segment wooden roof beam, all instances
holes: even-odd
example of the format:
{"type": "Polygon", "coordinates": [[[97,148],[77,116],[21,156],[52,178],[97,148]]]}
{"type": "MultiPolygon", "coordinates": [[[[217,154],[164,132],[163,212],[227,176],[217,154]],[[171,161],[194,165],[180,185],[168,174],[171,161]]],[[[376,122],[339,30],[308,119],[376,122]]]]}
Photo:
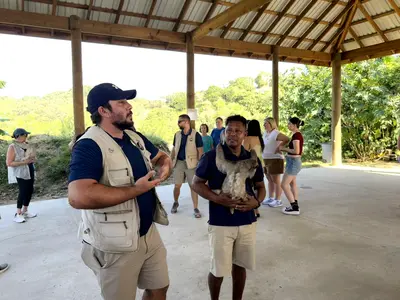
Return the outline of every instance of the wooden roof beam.
{"type": "Polygon", "coordinates": [[[177,32],[181,23],[189,8],[192,1],[193,0],[185,0],[185,1],[181,10],[177,21],[174,26],[173,31],[177,32]]]}
{"type": "Polygon", "coordinates": [[[343,16],[345,14],[354,6],[355,0],[351,0],[347,5],[335,18],[331,23],[331,24],[326,27],[325,29],[318,37],[308,48],[308,50],[312,50],[319,41],[321,41],[324,36],[333,28],[333,24],[336,24],[343,16]]]}
{"type": "Polygon", "coordinates": [[[399,17],[400,17],[400,9],[397,5],[394,0],[388,0],[388,1],[393,8],[395,10],[399,17]]]}
{"type": "Polygon", "coordinates": [[[296,1],[297,0],[289,0],[289,2],[285,5],[284,9],[280,12],[273,22],[264,33],[260,39],[259,38],[258,43],[264,43],[264,42],[266,38],[272,31],[275,27],[281,20],[286,13],[296,1]]]}
{"type": "Polygon", "coordinates": [[[330,5],[329,7],[324,10],[318,18],[307,30],[296,43],[291,47],[296,48],[301,44],[301,43],[314,29],[323,19],[335,6],[339,1],[340,0],[334,0],[330,5]]]}
{"type": "Polygon", "coordinates": [[[57,0],[53,0],[52,7],[52,15],[54,16],[56,15],[57,7],[57,0]]]}
{"type": "Polygon", "coordinates": [[[388,39],[379,27],[371,17],[367,11],[366,10],[361,3],[357,3],[357,5],[360,10],[364,15],[369,22],[373,27],[379,34],[384,41],[386,42],[390,41],[388,39]]]}
{"type": "Polygon", "coordinates": [[[154,12],[155,6],[157,2],[157,0],[152,0],[152,1],[147,17],[146,22],[144,26],[144,27],[148,27],[149,23],[150,23],[153,12],[154,12]]]}
{"type": "Polygon", "coordinates": [[[210,32],[221,27],[226,24],[257,8],[268,2],[270,2],[273,0],[243,0],[239,2],[213,18],[208,20],[202,24],[192,32],[193,37],[193,41],[195,41],[202,37],[206,36],[210,32]]]}
{"type": "Polygon", "coordinates": [[[125,0],[120,0],[116,15],[114,23],[117,24],[119,23],[119,21],[121,13],[124,3],[125,0]]]}
{"type": "Polygon", "coordinates": [[[350,26],[349,28],[349,32],[354,39],[360,47],[364,47],[364,45],[361,40],[350,26]]]}
{"type": "Polygon", "coordinates": [[[297,16],[295,20],[291,25],[285,32],[281,37],[276,44],[276,45],[280,46],[282,43],[289,35],[292,31],[298,24],[303,18],[311,9],[317,2],[318,1],[311,0],[307,7],[303,9],[303,10],[299,16],[297,16]]]}
{"type": "Polygon", "coordinates": [[[352,8],[348,14],[348,15],[344,24],[343,32],[341,34],[337,42],[333,48],[333,51],[339,51],[340,47],[341,48],[349,30],[353,19],[357,9],[357,4],[359,1],[360,0],[356,0],[352,8]]]}
{"type": "Polygon", "coordinates": [[[375,58],[390,55],[394,52],[397,53],[400,51],[400,39],[392,41],[371,46],[369,46],[354,50],[343,52],[341,55],[343,63],[349,63],[357,61],[361,61],[369,58],[375,58]]]}
{"type": "Polygon", "coordinates": [[[92,8],[93,8],[93,4],[94,0],[90,0],[87,10],[87,15],[86,19],[89,20],[90,20],[92,8]]]}

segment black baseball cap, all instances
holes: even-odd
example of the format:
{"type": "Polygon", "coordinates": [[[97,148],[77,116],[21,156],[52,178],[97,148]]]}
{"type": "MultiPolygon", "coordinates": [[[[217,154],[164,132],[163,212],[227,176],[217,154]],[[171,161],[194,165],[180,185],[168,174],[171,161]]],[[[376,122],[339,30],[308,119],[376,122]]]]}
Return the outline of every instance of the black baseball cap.
{"type": "Polygon", "coordinates": [[[22,135],[27,135],[31,133],[22,128],[18,128],[16,129],[15,129],[13,133],[12,138],[16,138],[22,135]]]}
{"type": "Polygon", "coordinates": [[[103,106],[111,100],[120,100],[125,99],[129,100],[135,98],[137,93],[136,90],[128,90],[124,91],[115,85],[111,83],[103,83],[98,85],[97,85],[91,89],[88,95],[87,100],[87,111],[92,114],[96,112],[99,107],[103,106]]]}

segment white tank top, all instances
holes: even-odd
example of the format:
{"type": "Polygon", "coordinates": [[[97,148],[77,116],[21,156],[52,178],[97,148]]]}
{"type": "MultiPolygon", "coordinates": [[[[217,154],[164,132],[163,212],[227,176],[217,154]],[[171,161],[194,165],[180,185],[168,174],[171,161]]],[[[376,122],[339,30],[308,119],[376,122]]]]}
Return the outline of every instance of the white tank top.
{"type": "Polygon", "coordinates": [[[280,132],[276,129],[273,130],[273,131],[269,133],[265,132],[263,135],[263,138],[265,146],[262,155],[263,159],[284,159],[284,155],[277,153],[275,153],[276,149],[280,143],[281,142],[276,140],[280,132]]]}

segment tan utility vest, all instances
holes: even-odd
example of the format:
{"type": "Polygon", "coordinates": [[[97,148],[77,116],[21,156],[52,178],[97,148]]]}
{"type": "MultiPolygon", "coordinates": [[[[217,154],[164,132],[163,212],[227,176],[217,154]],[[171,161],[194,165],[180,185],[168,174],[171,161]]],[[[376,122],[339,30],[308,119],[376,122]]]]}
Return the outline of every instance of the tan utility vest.
{"type": "MultiPolygon", "coordinates": [[[[187,164],[188,169],[193,169],[197,167],[198,161],[198,156],[196,144],[196,130],[192,129],[191,133],[187,138],[186,146],[185,151],[186,156],[185,160],[187,164]]],[[[174,168],[176,164],[178,159],[178,154],[180,149],[182,138],[182,131],[178,131],[175,135],[175,146],[174,157],[172,157],[173,166],[174,168]]]]}
{"type": "MultiPolygon", "coordinates": [[[[139,232],[140,222],[138,205],[136,199],[132,199],[123,203],[113,206],[101,209],[85,210],[81,211],[82,220],[80,228],[80,236],[88,243],[94,247],[105,252],[131,252],[137,250],[140,236],[139,232]]],[[[120,146],[114,140],[114,139],[98,126],[92,126],[80,139],[93,139],[101,149],[103,160],[103,174],[99,182],[100,183],[107,186],[117,187],[132,186],[135,182],[131,165],[120,146]]],[[[131,130],[125,130],[125,133],[130,137],[132,144],[140,150],[148,170],[152,169],[150,158],[150,152],[146,150],[144,142],[141,137],[131,130]]]]}

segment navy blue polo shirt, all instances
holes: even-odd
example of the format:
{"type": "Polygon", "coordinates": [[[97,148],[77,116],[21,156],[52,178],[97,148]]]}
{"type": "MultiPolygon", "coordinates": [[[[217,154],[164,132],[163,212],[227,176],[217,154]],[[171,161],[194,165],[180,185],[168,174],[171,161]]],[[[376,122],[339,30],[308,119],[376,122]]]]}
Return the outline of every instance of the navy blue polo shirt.
{"type": "MultiPolygon", "coordinates": [[[[209,224],[219,226],[239,226],[252,224],[256,219],[254,211],[242,212],[235,210],[234,214],[231,213],[229,208],[215,203],[216,202],[209,201],[209,224]]],[[[216,150],[214,149],[202,155],[196,171],[196,176],[208,181],[208,185],[211,190],[221,189],[226,175],[219,171],[216,166],[216,150]]],[[[258,167],[253,178],[246,180],[246,189],[249,194],[255,196],[255,193],[252,187],[254,183],[263,181],[264,177],[261,162],[258,160],[258,167]]],[[[234,155],[226,145],[222,145],[226,159],[232,161],[237,161],[251,158],[251,154],[242,147],[241,153],[239,157],[234,155]]]]}
{"type": "MultiPolygon", "coordinates": [[[[182,137],[181,140],[181,144],[178,152],[177,159],[182,161],[186,160],[186,145],[188,137],[192,132],[192,129],[190,129],[188,133],[189,134],[184,134],[184,132],[182,129],[181,133],[182,137]]],[[[197,131],[195,137],[196,148],[204,147],[203,146],[203,141],[201,136],[197,131]]],[[[173,144],[175,147],[175,135],[174,138],[173,144]]]]}
{"type": "MultiPolygon", "coordinates": [[[[69,182],[81,179],[91,179],[99,181],[103,173],[103,160],[100,148],[97,143],[90,139],[84,139],[75,144],[73,149],[70,167],[69,182]]],[[[144,160],[139,149],[132,144],[128,135],[124,132],[123,139],[113,138],[121,147],[124,153],[132,166],[134,178],[137,180],[148,173],[144,160]]],[[[149,191],[137,197],[140,217],[140,237],[146,234],[151,226],[153,221],[153,216],[156,206],[156,199],[152,192],[149,191]]],[[[151,154],[151,160],[157,155],[159,150],[145,137],[141,133],[135,132],[143,139],[146,148],[151,154]]]]}

